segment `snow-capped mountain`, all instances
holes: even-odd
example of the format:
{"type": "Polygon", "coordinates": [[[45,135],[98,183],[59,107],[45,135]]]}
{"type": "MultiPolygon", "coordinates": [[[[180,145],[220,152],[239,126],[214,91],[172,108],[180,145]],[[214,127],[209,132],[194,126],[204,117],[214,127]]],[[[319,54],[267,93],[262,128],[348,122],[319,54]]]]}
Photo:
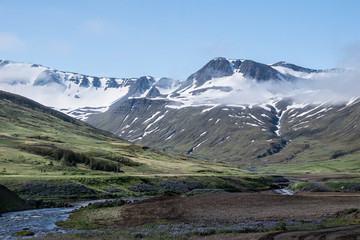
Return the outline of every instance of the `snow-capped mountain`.
{"type": "Polygon", "coordinates": [[[20,94],[61,110],[66,113],[84,120],[97,127],[114,133],[128,140],[164,150],[178,152],[219,161],[229,161],[237,164],[259,165],[270,162],[295,161],[311,156],[318,160],[356,153],[360,148],[353,140],[360,138],[358,120],[356,113],[360,113],[360,93],[356,86],[357,76],[356,72],[338,69],[320,70],[310,69],[283,62],[268,65],[249,60],[215,58],[185,80],[175,80],[167,78],[156,79],[150,76],[130,79],[97,77],[59,71],[35,64],[17,63],[6,61],[0,61],[0,89],[20,94]],[[342,136],[343,142],[336,141],[336,136],[342,136]]]}
{"type": "Polygon", "coordinates": [[[351,82],[352,74],[340,69],[322,70],[308,69],[284,62],[267,65],[248,60],[236,60],[221,58],[216,58],[181,83],[177,89],[167,94],[135,98],[131,98],[118,104],[112,105],[106,113],[89,116],[88,122],[98,127],[114,133],[131,141],[169,151],[173,151],[219,161],[229,161],[239,164],[260,165],[268,162],[291,161],[307,154],[314,154],[317,160],[331,158],[337,152],[353,152],[358,146],[346,141],[340,143],[336,142],[336,135],[347,132],[345,139],[357,139],[360,135],[356,132],[358,119],[353,114],[345,115],[351,112],[360,110],[359,92],[350,84],[342,89],[334,79],[344,81],[344,75],[351,82]],[[353,123],[344,128],[331,123],[345,120],[353,123]],[[325,155],[317,154],[319,145],[330,150],[325,155]],[[323,134],[328,125],[333,126],[332,133],[323,134]],[[342,120],[336,119],[341,115],[342,120]]]}
{"type": "Polygon", "coordinates": [[[169,87],[177,86],[174,80],[167,78],[157,80],[152,77],[148,76],[137,78],[124,78],[98,77],[68,72],[60,71],[39,65],[39,64],[13,62],[5,60],[0,60],[0,89],[22,95],[37,101],[43,104],[57,109],[69,115],[80,119],[85,120],[89,114],[92,114],[106,111],[111,104],[120,98],[139,97],[153,85],[157,83],[158,89],[168,91],[169,87]]]}

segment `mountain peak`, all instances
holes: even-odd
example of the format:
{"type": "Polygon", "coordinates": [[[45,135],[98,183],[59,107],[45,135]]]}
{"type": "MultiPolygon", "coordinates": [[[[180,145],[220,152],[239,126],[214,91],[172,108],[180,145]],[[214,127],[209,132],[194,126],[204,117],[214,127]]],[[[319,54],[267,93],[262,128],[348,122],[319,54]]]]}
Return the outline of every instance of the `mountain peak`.
{"type": "Polygon", "coordinates": [[[192,80],[196,80],[196,86],[200,86],[206,82],[207,81],[213,78],[219,78],[223,77],[230,76],[234,73],[234,68],[232,64],[231,64],[229,60],[223,57],[218,57],[211,60],[198,71],[190,76],[187,81],[192,80]]]}
{"type": "Polygon", "coordinates": [[[230,59],[223,57],[216,57],[211,60],[209,61],[226,61],[230,60],[230,59]]]}
{"type": "MultiPolygon", "coordinates": [[[[278,80],[288,79],[284,74],[284,76],[278,71],[271,66],[254,61],[250,60],[242,59],[230,59],[222,57],[218,57],[211,60],[198,71],[190,76],[186,82],[197,80],[195,82],[196,87],[203,85],[207,81],[213,78],[220,78],[224,77],[231,76],[236,73],[241,73],[245,77],[253,79],[257,81],[278,80]]],[[[283,61],[282,64],[286,64],[283,61]]]]}

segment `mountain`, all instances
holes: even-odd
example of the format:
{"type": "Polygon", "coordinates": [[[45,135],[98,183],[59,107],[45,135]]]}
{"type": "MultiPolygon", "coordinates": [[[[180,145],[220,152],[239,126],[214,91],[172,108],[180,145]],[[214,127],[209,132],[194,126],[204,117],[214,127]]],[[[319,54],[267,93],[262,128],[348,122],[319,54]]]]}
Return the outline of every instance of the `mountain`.
{"type": "MultiPolygon", "coordinates": [[[[79,99],[70,94],[73,88],[78,91],[80,99],[100,99],[88,94],[96,92],[104,104],[103,109],[95,109],[90,100],[80,108],[70,111],[66,101],[61,101],[64,112],[84,120],[96,127],[106,130],[133,142],[171,152],[175,152],[216,161],[225,161],[241,166],[256,166],[277,162],[301,162],[331,159],[358,154],[359,146],[356,141],[360,136],[356,133],[358,119],[356,114],[359,110],[359,95],[355,90],[350,94],[354,82],[348,82],[347,71],[338,69],[318,70],[301,67],[290,63],[280,62],[268,65],[249,60],[239,59],[215,58],[183,81],[164,78],[143,77],[131,79],[121,79],[99,78],[101,84],[94,86],[93,82],[96,77],[74,74],[80,78],[91,79],[88,84],[82,84],[83,81],[70,81],[71,77],[60,77],[53,80],[37,81],[39,74],[27,81],[19,77],[15,85],[11,80],[2,81],[2,86],[6,85],[9,89],[20,86],[33,89],[40,88],[48,89],[49,85],[68,86],[61,95],[62,99],[70,99],[75,102],[79,99]],[[347,79],[347,84],[338,85],[338,79],[347,79]],[[113,100],[106,102],[103,98],[113,100]]],[[[68,73],[45,69],[42,71],[62,73],[58,76],[74,76],[68,73]]],[[[4,71],[5,67],[0,67],[0,74],[4,71]]]]}
{"type": "MultiPolygon", "coordinates": [[[[46,105],[57,109],[71,116],[84,120],[86,119],[87,115],[106,111],[111,104],[120,98],[139,97],[155,83],[155,79],[149,76],[145,76],[137,78],[126,78],[98,77],[69,72],[55,70],[38,64],[14,62],[6,60],[0,60],[0,89],[11,92],[23,95],[46,105]]],[[[157,86],[158,89],[167,91],[169,86],[171,86],[175,80],[167,78],[163,78],[157,86]]]]}
{"type": "MultiPolygon", "coordinates": [[[[131,143],[105,131],[97,129],[82,121],[73,118],[65,114],[42,105],[32,100],[8,92],[0,91],[0,138],[1,168],[0,177],[1,183],[16,190],[15,184],[33,181],[52,183],[57,181],[63,184],[65,180],[93,186],[100,177],[108,178],[113,177],[118,178],[123,176],[125,182],[129,184],[136,179],[129,176],[156,176],[177,174],[182,175],[204,174],[213,173],[217,169],[221,174],[238,175],[245,171],[221,165],[206,163],[193,158],[174,154],[170,154],[131,143]],[[89,181],[93,176],[94,182],[89,181]]],[[[111,185],[116,184],[112,181],[111,185]]]]}
{"type": "Polygon", "coordinates": [[[235,60],[223,58],[215,58],[180,84],[179,88],[166,96],[153,98],[134,98],[124,101],[119,105],[112,105],[106,113],[90,116],[87,120],[90,124],[109,131],[132,141],[167,151],[178,152],[215,161],[226,161],[241,166],[261,165],[271,163],[322,160],[349,154],[357,154],[359,146],[355,140],[360,137],[353,129],[357,122],[356,113],[359,107],[359,98],[334,99],[328,87],[315,89],[312,85],[318,85],[323,79],[336,77],[342,70],[335,69],[327,70],[317,70],[305,68],[284,62],[267,65],[248,60],[235,60]],[[342,122],[351,122],[355,124],[343,126],[342,122]],[[342,141],[337,140],[338,135],[345,135],[342,141]],[[314,98],[325,92],[325,97],[314,98]]]}
{"type": "Polygon", "coordinates": [[[221,78],[234,75],[236,73],[241,73],[245,77],[253,79],[259,81],[273,80],[277,80],[286,79],[287,77],[271,67],[267,65],[259,63],[249,60],[233,60],[220,57],[212,60],[208,63],[202,68],[198,71],[190,76],[186,81],[186,83],[195,83],[196,87],[202,86],[206,82],[214,78],[221,78]]]}

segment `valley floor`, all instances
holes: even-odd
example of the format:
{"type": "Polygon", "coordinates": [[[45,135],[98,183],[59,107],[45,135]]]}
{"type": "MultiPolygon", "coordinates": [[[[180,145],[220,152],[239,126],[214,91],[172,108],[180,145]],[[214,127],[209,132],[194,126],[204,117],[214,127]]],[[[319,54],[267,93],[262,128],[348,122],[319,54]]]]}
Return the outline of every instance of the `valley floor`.
{"type": "Polygon", "coordinates": [[[185,229],[190,226],[197,229],[195,234],[186,235],[179,239],[273,239],[357,239],[360,232],[360,225],[344,226],[351,224],[359,224],[360,214],[358,210],[360,206],[359,201],[360,193],[330,192],[309,192],[292,195],[281,195],[269,191],[252,193],[222,193],[188,197],[177,195],[166,195],[152,198],[147,200],[109,209],[102,209],[101,215],[99,211],[81,213],[81,218],[88,218],[88,222],[112,229],[108,234],[103,234],[102,238],[96,234],[58,236],[51,236],[51,239],[132,239],[136,238],[147,239],[167,239],[167,235],[150,236],[156,231],[158,235],[160,230],[166,228],[174,230],[178,228],[185,229]],[[270,228],[270,232],[248,233],[224,233],[217,231],[201,234],[202,230],[207,230],[213,226],[220,228],[224,228],[238,224],[247,223],[254,225],[269,225],[277,221],[276,227],[270,228]],[[296,221],[304,221],[306,226],[295,231],[290,223],[296,221]],[[136,235],[136,231],[141,232],[136,235]]]}
{"type": "Polygon", "coordinates": [[[194,240],[290,240],[288,239],[297,240],[328,240],[332,239],[343,240],[355,240],[360,239],[360,227],[356,225],[340,227],[316,230],[298,231],[282,232],[260,233],[243,233],[235,235],[233,234],[221,234],[209,236],[201,237],[196,237],[190,239],[194,240]]]}
{"type": "Polygon", "coordinates": [[[325,217],[332,217],[333,214],[344,209],[359,208],[360,206],[359,202],[360,194],[331,192],[323,193],[311,193],[292,195],[281,195],[270,192],[264,192],[260,193],[226,193],[212,194],[193,197],[169,196],[158,197],[128,205],[118,208],[120,218],[114,224],[114,226],[133,226],[155,222],[161,220],[165,220],[177,222],[217,222],[221,223],[236,222],[261,221],[280,221],[296,219],[317,219],[325,217]]]}

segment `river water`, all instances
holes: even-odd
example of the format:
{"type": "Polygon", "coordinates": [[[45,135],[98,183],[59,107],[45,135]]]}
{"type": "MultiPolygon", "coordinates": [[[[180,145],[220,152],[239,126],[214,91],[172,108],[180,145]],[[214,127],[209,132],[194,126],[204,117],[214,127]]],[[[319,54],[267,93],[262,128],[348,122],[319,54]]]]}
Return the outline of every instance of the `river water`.
{"type": "Polygon", "coordinates": [[[289,189],[285,189],[286,188],[282,189],[279,189],[273,190],[277,193],[283,195],[293,195],[294,193],[294,191],[289,189]]]}
{"type": "MultiPolygon", "coordinates": [[[[66,220],[70,216],[70,212],[81,207],[82,206],[86,206],[90,203],[106,201],[107,200],[95,200],[91,201],[81,201],[69,203],[74,207],[58,208],[54,208],[38,209],[6,213],[2,214],[0,218],[0,239],[5,240],[27,238],[32,238],[30,237],[14,237],[13,234],[27,228],[35,233],[35,237],[43,236],[52,233],[72,233],[81,232],[78,230],[70,229],[58,227],[55,223],[58,221],[62,221],[66,220]]],[[[127,198],[126,200],[133,201],[144,200],[144,198],[127,198]]]]}

